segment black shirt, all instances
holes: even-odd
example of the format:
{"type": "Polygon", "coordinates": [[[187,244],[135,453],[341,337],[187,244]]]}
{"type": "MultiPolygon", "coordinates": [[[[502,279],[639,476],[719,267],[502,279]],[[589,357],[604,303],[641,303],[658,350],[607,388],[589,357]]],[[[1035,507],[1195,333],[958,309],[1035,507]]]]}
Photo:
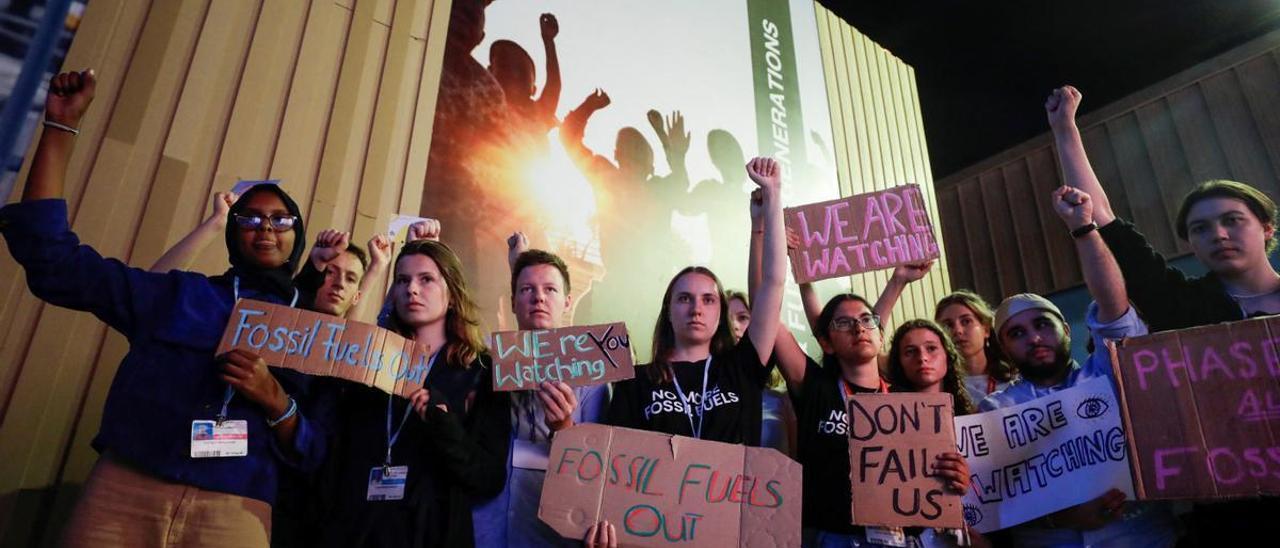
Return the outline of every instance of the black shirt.
{"type": "MultiPolygon", "coordinates": [[[[803,526],[841,534],[854,534],[864,528],[852,525],[850,465],[847,425],[847,407],[840,387],[839,366],[831,363],[824,367],[808,358],[803,386],[798,394],[793,392],[792,396],[797,415],[798,460],[803,466],[803,526]]],[[[854,393],[877,393],[880,387],[869,388],[848,384],[854,393]]]]}
{"type": "MultiPolygon", "coordinates": [[[[338,435],[326,466],[323,485],[329,502],[320,542],[322,546],[473,546],[474,540],[470,508],[478,500],[495,496],[503,489],[510,431],[508,395],[492,392],[492,374],[487,357],[465,368],[440,361],[429,373],[426,384],[433,396],[443,396],[444,402],[431,401],[424,421],[411,412],[392,450],[392,466],[409,466],[403,500],[370,502],[366,500],[370,469],[383,464],[387,445],[387,394],[374,388],[346,382],[338,409],[338,435]],[[437,408],[436,403],[447,403],[448,413],[437,408]]],[[[393,432],[400,423],[409,403],[405,398],[394,397],[391,410],[393,432]]]]}
{"type": "Polygon", "coordinates": [[[650,364],[637,369],[636,378],[616,383],[605,421],[609,425],[694,437],[694,429],[700,425],[700,439],[755,446],[760,446],[762,403],[762,391],[767,383],[770,370],[761,363],[757,351],[748,336],[744,336],[732,349],[712,356],[709,370],[705,361],[670,363],[681,391],[676,390],[676,382],[653,382],[645,367],[654,367],[650,364]],[[686,401],[693,408],[692,419],[686,409],[686,401]],[[706,394],[702,393],[706,371],[706,394]]]}

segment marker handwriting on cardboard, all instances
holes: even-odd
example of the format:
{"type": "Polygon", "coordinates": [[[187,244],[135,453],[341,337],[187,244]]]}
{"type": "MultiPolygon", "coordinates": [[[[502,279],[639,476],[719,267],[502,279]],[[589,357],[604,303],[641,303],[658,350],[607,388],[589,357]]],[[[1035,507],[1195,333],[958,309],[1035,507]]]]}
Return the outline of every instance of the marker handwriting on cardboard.
{"type": "Polygon", "coordinates": [[[590,326],[574,326],[556,329],[496,332],[489,337],[494,353],[494,389],[499,391],[528,390],[537,389],[540,382],[557,381],[573,385],[597,384],[634,377],[633,359],[625,324],[619,323],[590,326]]]}
{"type": "Polygon", "coordinates": [[[906,185],[881,191],[853,196],[842,199],[789,208],[785,212],[787,225],[801,234],[801,247],[792,252],[793,272],[798,282],[806,282],[927,261],[939,256],[939,249],[917,185],[906,185]]]}
{"type": "Polygon", "coordinates": [[[853,491],[852,512],[857,524],[880,526],[916,526],[953,527],[962,524],[958,495],[945,491],[943,483],[932,468],[939,454],[956,450],[952,402],[950,394],[868,394],[851,397],[848,406],[851,483],[853,491]]]}
{"type": "Polygon", "coordinates": [[[800,508],[800,466],[775,451],[600,425],[580,425],[558,433],[553,443],[538,516],[567,538],[580,538],[588,525],[604,519],[618,525],[620,545],[663,546],[674,543],[690,546],[756,545],[799,546],[800,508]],[[759,533],[764,526],[774,528],[768,535],[759,533]]]}

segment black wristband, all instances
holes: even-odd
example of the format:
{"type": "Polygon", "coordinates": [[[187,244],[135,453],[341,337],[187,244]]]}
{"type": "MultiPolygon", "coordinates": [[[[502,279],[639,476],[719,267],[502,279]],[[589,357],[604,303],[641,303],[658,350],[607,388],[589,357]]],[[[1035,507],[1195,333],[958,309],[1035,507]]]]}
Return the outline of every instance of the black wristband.
{"type": "Polygon", "coordinates": [[[1099,227],[1096,222],[1091,222],[1088,224],[1077,228],[1070,231],[1071,236],[1074,238],[1080,238],[1087,235],[1092,232],[1097,230],[1099,227]]]}

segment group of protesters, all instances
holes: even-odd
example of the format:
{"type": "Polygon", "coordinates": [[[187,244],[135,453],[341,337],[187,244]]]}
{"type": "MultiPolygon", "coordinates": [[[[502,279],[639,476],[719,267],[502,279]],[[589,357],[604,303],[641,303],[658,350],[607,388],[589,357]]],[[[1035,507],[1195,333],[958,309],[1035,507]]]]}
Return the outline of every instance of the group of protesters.
{"type": "MultiPolygon", "coordinates": [[[[393,260],[389,238],[377,234],[362,248],[341,231],[321,230],[309,254],[301,210],[278,184],[258,184],[237,195],[218,193],[212,216],[148,270],[101,256],[71,232],[62,189],[75,137],[94,95],[95,75],[88,71],[58,74],[51,82],[43,132],[20,201],[0,209],[0,228],[34,295],[54,305],[91,312],[130,341],[110,388],[93,446],[100,454],[61,538],[68,546],[617,546],[619,524],[598,522],[580,539],[564,539],[537,517],[552,438],[575,424],[594,422],[722,442],[779,448],[803,464],[803,540],[806,546],[1173,546],[1181,540],[1228,543],[1263,525],[1270,499],[1182,508],[1130,501],[1118,490],[990,536],[963,529],[879,528],[852,525],[847,403],[855,393],[949,392],[956,416],[1017,405],[1113,372],[1104,341],[1280,312],[1280,277],[1267,259],[1275,244],[1276,204],[1246,183],[1216,180],[1196,186],[1179,207],[1176,229],[1210,273],[1193,279],[1168,264],[1129,222],[1117,218],[1086,157],[1074,116],[1082,95],[1070,86],[1053,91],[1045,105],[1067,184],[1048,197],[1072,237],[1092,302],[1085,319],[1096,351],[1082,364],[1071,359],[1069,322],[1044,296],[1018,293],[992,307],[972,292],[958,291],[938,301],[933,318],[908,318],[890,335],[883,328],[902,290],[928,273],[932,263],[898,266],[874,304],[863,296],[843,292],[822,304],[810,284],[799,287],[822,354],[808,355],[780,320],[789,240],[783,219],[780,165],[760,157],[746,165],[753,184],[747,292],[728,291],[710,269],[689,265],[669,281],[653,331],[652,362],[637,368],[635,378],[599,387],[546,382],[529,392],[495,392],[479,311],[460,262],[433,221],[417,223],[393,260]],[[214,354],[237,299],[251,299],[349,318],[377,314],[379,326],[433,349],[423,386],[405,399],[362,384],[279,369],[245,349],[214,354]],[[217,277],[181,270],[195,254],[222,233],[231,267],[217,277]],[[204,450],[205,428],[245,441],[236,456],[204,450]],[[390,269],[394,274],[384,303],[369,292],[390,269]]],[[[512,309],[520,330],[562,328],[571,305],[569,268],[555,254],[532,248],[520,232],[508,239],[512,309]]],[[[970,467],[958,452],[945,452],[932,463],[932,472],[953,495],[970,489],[970,467]]]]}

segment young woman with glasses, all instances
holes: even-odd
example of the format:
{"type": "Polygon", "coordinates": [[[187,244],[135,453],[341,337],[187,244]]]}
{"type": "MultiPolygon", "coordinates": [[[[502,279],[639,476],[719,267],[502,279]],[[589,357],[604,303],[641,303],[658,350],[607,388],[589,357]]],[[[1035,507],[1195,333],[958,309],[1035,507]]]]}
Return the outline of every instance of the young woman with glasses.
{"type": "MultiPolygon", "coordinates": [[[[902,531],[852,526],[847,416],[848,399],[854,395],[912,390],[892,385],[882,377],[879,366],[883,339],[881,310],[887,316],[905,285],[926,275],[932,264],[898,266],[875,307],[860,295],[845,293],[831,298],[811,322],[823,354],[823,365],[808,357],[787,329],[779,333],[775,356],[787,382],[798,416],[798,460],[805,468],[802,504],[806,546],[847,546],[872,542],[888,542],[902,531]]],[[[940,473],[951,482],[966,481],[953,461],[939,457],[937,464],[940,473]]],[[[808,301],[817,302],[812,287],[801,287],[808,301]]],[[[817,308],[810,303],[808,309],[817,308]]]]}

